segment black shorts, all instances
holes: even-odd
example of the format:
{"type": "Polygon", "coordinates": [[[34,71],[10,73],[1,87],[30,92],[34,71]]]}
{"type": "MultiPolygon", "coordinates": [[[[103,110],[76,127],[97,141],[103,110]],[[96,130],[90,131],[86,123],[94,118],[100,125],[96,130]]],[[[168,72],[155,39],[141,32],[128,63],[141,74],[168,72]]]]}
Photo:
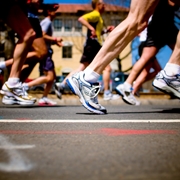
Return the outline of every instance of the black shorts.
{"type": "Polygon", "coordinates": [[[147,35],[147,39],[144,45],[145,47],[149,47],[154,46],[158,48],[159,49],[166,45],[176,44],[174,43],[176,43],[177,35],[179,31],[175,25],[172,25],[174,26],[164,28],[160,30],[161,29],[157,29],[157,31],[153,30],[153,29],[148,31],[147,35]]]}
{"type": "Polygon", "coordinates": [[[32,27],[36,33],[36,38],[38,38],[42,37],[42,31],[39,20],[38,18],[30,17],[28,17],[30,23],[32,27]]]}
{"type": "Polygon", "coordinates": [[[145,46],[146,42],[144,41],[142,41],[139,46],[138,49],[138,53],[140,57],[141,57],[143,49],[145,46]]]}
{"type": "Polygon", "coordinates": [[[83,54],[81,58],[80,63],[84,63],[86,62],[90,64],[91,63],[98,52],[100,50],[101,46],[97,40],[93,39],[90,39],[86,41],[86,43],[84,47],[83,54]]]}

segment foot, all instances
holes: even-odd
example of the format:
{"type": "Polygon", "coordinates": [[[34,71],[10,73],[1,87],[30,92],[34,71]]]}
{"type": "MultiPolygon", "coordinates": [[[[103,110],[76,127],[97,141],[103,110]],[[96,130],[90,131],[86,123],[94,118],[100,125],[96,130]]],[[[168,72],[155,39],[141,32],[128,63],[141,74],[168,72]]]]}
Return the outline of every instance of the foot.
{"type": "Polygon", "coordinates": [[[152,85],[159,90],[165,93],[180,99],[180,74],[179,74],[172,76],[168,76],[165,71],[166,70],[161,70],[156,76],[156,77],[153,82],[152,85]]]}
{"type": "Polygon", "coordinates": [[[18,83],[17,85],[12,87],[7,84],[9,83],[5,82],[0,92],[1,94],[6,96],[15,98],[18,102],[19,100],[21,105],[21,103],[24,104],[28,104],[26,105],[34,104],[36,102],[36,98],[32,98],[34,97],[28,95],[28,93],[27,93],[22,85],[22,83],[18,83]]]}
{"type": "Polygon", "coordinates": [[[80,100],[80,101],[85,108],[91,112],[98,114],[106,114],[107,112],[105,108],[101,105],[98,102],[98,101],[97,97],[100,90],[100,87],[98,83],[91,84],[84,80],[84,72],[80,72],[76,74],[67,79],[66,81],[68,85],[72,91],[75,95],[79,96],[80,100]]]}
{"type": "Polygon", "coordinates": [[[61,92],[63,91],[64,87],[62,84],[63,83],[55,83],[55,92],[56,96],[60,99],[62,98],[62,93],[61,92]]]}
{"type": "Polygon", "coordinates": [[[130,88],[126,88],[124,84],[121,84],[117,86],[116,89],[117,93],[122,96],[123,101],[128,104],[133,105],[137,105],[135,106],[140,105],[140,102],[136,99],[132,93],[132,89],[130,88]]]}
{"type": "Polygon", "coordinates": [[[13,104],[20,105],[32,105],[32,103],[28,104],[28,103],[23,101],[19,101],[15,98],[11,96],[5,96],[7,95],[3,96],[2,101],[3,104],[10,105],[15,105],[13,104]]]}
{"type": "Polygon", "coordinates": [[[120,98],[121,97],[117,94],[107,93],[109,94],[104,93],[103,98],[105,100],[116,100],[120,98]]]}
{"type": "Polygon", "coordinates": [[[38,105],[43,106],[52,106],[57,105],[57,103],[53,101],[46,97],[41,98],[38,102],[38,105]]]}

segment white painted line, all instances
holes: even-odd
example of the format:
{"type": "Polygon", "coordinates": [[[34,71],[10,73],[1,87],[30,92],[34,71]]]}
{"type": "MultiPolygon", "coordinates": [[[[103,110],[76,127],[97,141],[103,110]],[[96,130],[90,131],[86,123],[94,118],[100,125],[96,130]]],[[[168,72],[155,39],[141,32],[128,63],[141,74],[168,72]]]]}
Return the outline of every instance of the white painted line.
{"type": "Polygon", "coordinates": [[[66,120],[57,119],[55,120],[43,120],[45,119],[41,120],[40,119],[34,120],[24,120],[8,119],[2,119],[1,118],[0,123],[13,123],[11,122],[20,123],[180,123],[180,119],[155,119],[157,120],[152,119],[140,120],[141,119],[125,120],[70,120],[72,119],[66,120]]]}
{"type": "MultiPolygon", "coordinates": [[[[10,148],[12,149],[4,149],[7,151],[5,151],[8,157],[8,162],[0,162],[0,169],[1,171],[12,172],[25,172],[31,170],[33,168],[33,164],[30,161],[30,160],[25,157],[22,153],[22,152],[17,151],[16,148],[10,148]]],[[[11,147],[15,146],[16,147],[16,145],[10,142],[8,138],[9,137],[3,136],[5,135],[0,135],[0,146],[3,147],[11,147]]]]}
{"type": "Polygon", "coordinates": [[[30,149],[35,147],[35,145],[4,145],[2,146],[1,144],[0,149],[30,149]]]}

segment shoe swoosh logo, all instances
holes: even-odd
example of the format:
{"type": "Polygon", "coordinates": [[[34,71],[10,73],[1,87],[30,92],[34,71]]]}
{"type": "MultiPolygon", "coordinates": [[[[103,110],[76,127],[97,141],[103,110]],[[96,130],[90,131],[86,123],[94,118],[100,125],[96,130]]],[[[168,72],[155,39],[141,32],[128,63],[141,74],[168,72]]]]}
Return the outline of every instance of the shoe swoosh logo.
{"type": "Polygon", "coordinates": [[[18,96],[24,100],[32,100],[28,97],[29,98],[25,98],[21,95],[16,94],[13,90],[8,87],[7,84],[5,84],[7,88],[10,92],[16,96],[18,96]]]}

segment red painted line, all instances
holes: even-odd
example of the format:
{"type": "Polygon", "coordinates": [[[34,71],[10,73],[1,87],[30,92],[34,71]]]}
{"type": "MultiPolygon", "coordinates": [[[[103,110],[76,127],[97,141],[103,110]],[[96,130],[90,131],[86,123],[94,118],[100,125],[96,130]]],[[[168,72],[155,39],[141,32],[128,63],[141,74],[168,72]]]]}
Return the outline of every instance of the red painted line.
{"type": "Polygon", "coordinates": [[[177,132],[173,130],[132,130],[128,129],[128,130],[121,129],[117,129],[105,128],[106,129],[101,129],[101,132],[104,134],[113,136],[126,135],[138,135],[153,134],[177,134],[177,132]]]}
{"type": "Polygon", "coordinates": [[[93,131],[86,130],[62,131],[31,131],[13,130],[1,130],[0,133],[3,134],[38,134],[57,134],[70,135],[87,134],[91,135],[95,134],[99,134],[111,136],[131,135],[140,135],[157,134],[177,134],[177,131],[171,130],[138,130],[124,129],[106,128],[102,128],[104,129],[92,130],[93,131]]]}

